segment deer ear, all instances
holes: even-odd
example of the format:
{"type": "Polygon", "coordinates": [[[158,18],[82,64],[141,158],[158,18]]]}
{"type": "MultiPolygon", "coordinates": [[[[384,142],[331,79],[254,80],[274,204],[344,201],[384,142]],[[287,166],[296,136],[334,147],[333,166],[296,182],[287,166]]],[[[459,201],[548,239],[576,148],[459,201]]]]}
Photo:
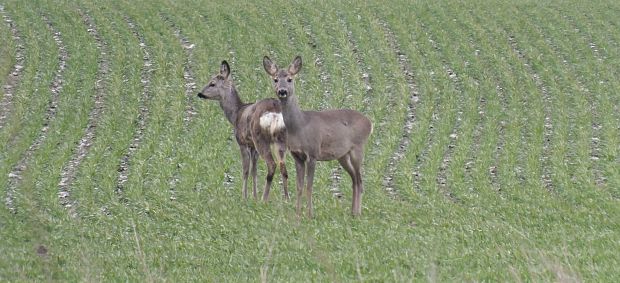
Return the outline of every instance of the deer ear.
{"type": "Polygon", "coordinates": [[[290,65],[288,69],[288,72],[292,75],[293,75],[297,74],[300,70],[302,66],[302,60],[300,56],[296,56],[292,63],[290,65]]]}
{"type": "Polygon", "coordinates": [[[274,64],[268,56],[264,56],[263,61],[263,65],[265,70],[269,75],[274,76],[276,73],[278,68],[275,63],[274,64]]]}
{"type": "Polygon", "coordinates": [[[220,67],[220,74],[226,78],[229,76],[230,72],[230,67],[226,60],[223,60],[220,67]]]}

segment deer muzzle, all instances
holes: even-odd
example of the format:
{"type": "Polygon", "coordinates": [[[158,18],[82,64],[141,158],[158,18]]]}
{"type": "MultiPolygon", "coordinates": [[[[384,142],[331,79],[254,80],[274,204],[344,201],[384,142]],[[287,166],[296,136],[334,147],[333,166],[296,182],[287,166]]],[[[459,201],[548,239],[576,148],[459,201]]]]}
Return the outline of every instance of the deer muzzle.
{"type": "Polygon", "coordinates": [[[288,91],[285,89],[281,89],[277,91],[277,93],[278,97],[282,98],[286,98],[288,95],[288,91]]]}

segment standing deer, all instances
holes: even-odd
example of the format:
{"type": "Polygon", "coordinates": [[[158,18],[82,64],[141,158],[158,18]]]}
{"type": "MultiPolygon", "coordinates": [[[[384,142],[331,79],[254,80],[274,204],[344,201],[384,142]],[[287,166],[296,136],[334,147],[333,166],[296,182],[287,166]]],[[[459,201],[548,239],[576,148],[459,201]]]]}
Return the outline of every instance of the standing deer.
{"type": "Polygon", "coordinates": [[[257,199],[257,160],[259,155],[264,159],[268,170],[262,199],[267,202],[276,166],[272,154],[272,146],[275,148],[283,183],[284,198],[289,199],[287,184],[288,175],[285,164],[286,144],[286,130],[282,116],[280,102],[275,99],[266,99],[248,104],[243,103],[239,97],[230,74],[230,68],[228,62],[222,61],[219,74],[213,76],[210,81],[198,95],[200,98],[220,101],[220,106],[229,122],[233,125],[235,136],[241,152],[243,171],[243,197],[247,200],[247,182],[248,176],[251,171],[253,182],[253,198],[257,199]]]}
{"type": "Polygon", "coordinates": [[[352,178],[352,215],[361,215],[361,195],[363,191],[362,176],[362,166],[364,154],[364,147],[372,131],[372,122],[360,112],[349,109],[317,111],[302,111],[299,106],[294,86],[294,77],[300,70],[302,66],[301,56],[297,56],[289,66],[281,69],[265,55],[263,59],[263,66],[267,73],[272,76],[275,92],[282,106],[282,112],[287,131],[287,142],[288,148],[295,160],[297,176],[296,180],[297,188],[297,214],[301,216],[301,201],[305,176],[307,179],[306,188],[308,207],[308,216],[313,217],[312,191],[316,160],[321,161],[337,160],[352,178]]]}

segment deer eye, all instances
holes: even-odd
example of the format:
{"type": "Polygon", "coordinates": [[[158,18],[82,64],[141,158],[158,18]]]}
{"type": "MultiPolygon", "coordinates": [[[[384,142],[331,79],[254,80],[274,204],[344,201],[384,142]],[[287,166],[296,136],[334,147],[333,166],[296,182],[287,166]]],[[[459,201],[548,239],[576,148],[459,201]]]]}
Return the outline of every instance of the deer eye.
{"type": "Polygon", "coordinates": [[[274,83],[278,83],[278,79],[276,79],[278,78],[274,79],[274,83]]]}
{"type": "Polygon", "coordinates": [[[215,87],[215,83],[211,82],[211,84],[210,82],[208,86],[211,87],[215,87]]]}
{"type": "Polygon", "coordinates": [[[288,78],[287,81],[287,82],[291,83],[292,82],[292,78],[288,78]]]}

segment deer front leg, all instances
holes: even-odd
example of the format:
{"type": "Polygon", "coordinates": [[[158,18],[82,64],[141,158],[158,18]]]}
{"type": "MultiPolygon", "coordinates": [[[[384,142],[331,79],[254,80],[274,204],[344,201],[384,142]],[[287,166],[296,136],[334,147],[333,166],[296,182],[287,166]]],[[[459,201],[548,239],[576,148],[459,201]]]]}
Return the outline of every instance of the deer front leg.
{"type": "Polygon", "coordinates": [[[306,162],[307,177],[306,186],[306,190],[308,206],[308,217],[311,218],[313,217],[313,204],[312,200],[313,184],[314,173],[315,171],[316,159],[312,158],[308,158],[306,162]]]}
{"type": "Polygon", "coordinates": [[[297,215],[301,217],[301,202],[303,190],[306,165],[305,167],[305,158],[302,158],[302,156],[296,154],[292,154],[294,158],[296,167],[296,178],[297,194],[296,207],[297,215]]]}
{"type": "Polygon", "coordinates": [[[250,153],[248,148],[240,145],[240,150],[242,161],[242,194],[243,198],[247,200],[248,195],[247,194],[247,182],[249,174],[250,168],[250,153]]]}

